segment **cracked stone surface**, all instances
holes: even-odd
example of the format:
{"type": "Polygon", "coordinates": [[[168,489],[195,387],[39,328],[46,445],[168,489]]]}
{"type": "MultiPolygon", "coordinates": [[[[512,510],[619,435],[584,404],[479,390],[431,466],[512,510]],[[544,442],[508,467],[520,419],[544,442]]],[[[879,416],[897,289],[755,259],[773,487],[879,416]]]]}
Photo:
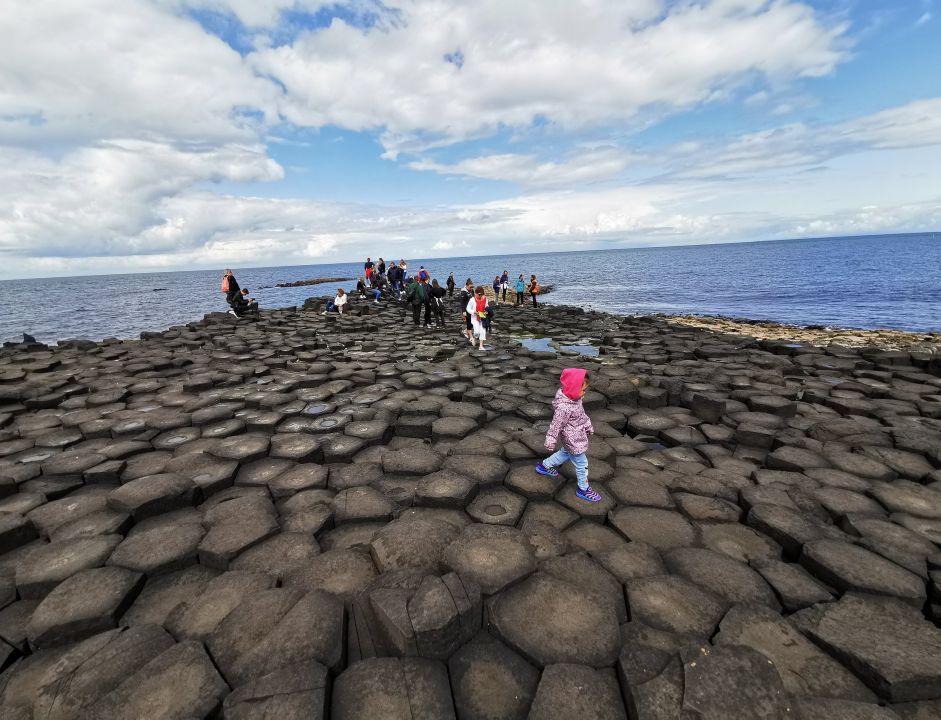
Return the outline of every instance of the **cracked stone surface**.
{"type": "Polygon", "coordinates": [[[402,335],[406,308],[351,300],[343,317],[320,315],[323,299],[311,298],[304,307],[264,311],[241,321],[221,313],[131,341],[9,344],[0,349],[0,392],[8,403],[0,414],[0,718],[357,718],[756,718],[922,720],[941,711],[941,355],[734,338],[649,317],[618,317],[561,306],[501,308],[489,352],[474,351],[452,331],[402,335]],[[604,499],[595,505],[576,498],[572,466],[553,479],[536,473],[561,369],[586,366],[592,382],[583,402],[596,430],[588,448],[590,480],[604,499]],[[599,356],[527,351],[509,336],[551,337],[560,344],[593,343],[599,356]]]}

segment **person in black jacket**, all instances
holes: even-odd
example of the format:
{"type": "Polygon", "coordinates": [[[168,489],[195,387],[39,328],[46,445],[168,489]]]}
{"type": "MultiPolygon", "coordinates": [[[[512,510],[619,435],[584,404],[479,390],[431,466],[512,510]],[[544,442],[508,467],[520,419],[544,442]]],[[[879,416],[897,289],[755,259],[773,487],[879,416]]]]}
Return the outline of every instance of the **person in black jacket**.
{"type": "Polygon", "coordinates": [[[471,278],[467,278],[465,285],[460,294],[460,299],[462,311],[462,319],[464,323],[464,327],[461,332],[473,345],[473,333],[472,320],[471,316],[467,314],[466,309],[468,302],[474,295],[474,286],[471,278]]]}
{"type": "Polygon", "coordinates": [[[415,326],[420,325],[420,316],[421,310],[425,302],[425,296],[423,287],[416,278],[412,278],[412,282],[410,283],[406,292],[406,300],[411,304],[413,316],[413,321],[415,326]]]}
{"type": "MultiPolygon", "coordinates": [[[[445,324],[444,315],[444,299],[447,291],[439,285],[438,280],[432,280],[430,291],[431,299],[431,308],[434,315],[436,325],[443,328],[445,324]]],[[[453,285],[453,277],[452,279],[452,287],[453,285]]]]}
{"type": "Polygon", "coordinates": [[[446,282],[448,295],[449,297],[453,296],[455,285],[456,284],[454,279],[453,272],[449,274],[446,282]]]}

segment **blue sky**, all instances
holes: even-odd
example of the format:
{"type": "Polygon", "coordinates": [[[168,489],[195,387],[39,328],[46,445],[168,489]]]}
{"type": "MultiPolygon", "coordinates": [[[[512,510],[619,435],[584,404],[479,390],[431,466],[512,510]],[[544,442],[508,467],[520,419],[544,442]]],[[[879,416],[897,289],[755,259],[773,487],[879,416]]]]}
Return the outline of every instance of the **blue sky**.
{"type": "Polygon", "coordinates": [[[549,1],[373,0],[128,0],[119,5],[93,0],[82,5],[51,2],[10,8],[14,21],[0,26],[0,83],[9,90],[0,96],[0,277],[344,261],[379,253],[418,257],[716,242],[941,229],[941,26],[932,0],[595,0],[549,1]]]}

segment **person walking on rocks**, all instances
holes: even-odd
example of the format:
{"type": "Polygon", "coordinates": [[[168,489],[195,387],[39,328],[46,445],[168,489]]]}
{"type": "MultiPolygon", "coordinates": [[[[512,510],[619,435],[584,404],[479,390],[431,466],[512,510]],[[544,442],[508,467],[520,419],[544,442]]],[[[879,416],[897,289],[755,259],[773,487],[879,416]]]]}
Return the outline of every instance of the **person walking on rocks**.
{"type": "Polygon", "coordinates": [[[423,292],[424,314],[424,327],[430,327],[433,310],[433,304],[432,289],[428,282],[428,278],[422,277],[420,273],[418,278],[423,292]]]}
{"type": "Polygon", "coordinates": [[[473,346],[473,336],[476,336],[479,340],[479,350],[486,351],[484,344],[487,332],[485,323],[488,321],[488,312],[489,308],[484,286],[478,286],[474,292],[474,296],[469,300],[465,310],[471,318],[472,328],[473,335],[470,342],[473,346]]]}
{"type": "Polygon", "coordinates": [[[416,327],[420,324],[420,317],[422,308],[424,304],[424,290],[422,284],[418,282],[418,277],[414,277],[410,283],[406,292],[406,301],[411,304],[413,316],[413,322],[416,327]]]}
{"type": "Polygon", "coordinates": [[[495,276],[492,287],[494,294],[494,300],[498,305],[500,301],[500,291],[501,285],[499,276],[495,276]]]}
{"type": "Polygon", "coordinates": [[[532,273],[528,289],[529,293],[531,294],[533,307],[537,307],[537,296],[540,290],[540,287],[535,274],[532,273]]]}
{"type": "Polygon", "coordinates": [[[453,296],[454,290],[456,284],[454,279],[453,272],[450,272],[446,282],[448,294],[449,298],[453,296]]]}
{"type": "Polygon", "coordinates": [[[516,305],[520,306],[524,304],[525,283],[524,276],[520,274],[515,284],[516,298],[516,305]]]}
{"type": "MultiPolygon", "coordinates": [[[[447,291],[439,285],[438,281],[434,279],[431,284],[430,292],[431,298],[432,310],[434,314],[436,325],[443,328],[445,324],[444,317],[444,299],[447,291]]],[[[453,290],[453,278],[450,278],[452,283],[453,290]]]]}
{"type": "Polygon", "coordinates": [[[508,290],[509,280],[508,271],[504,270],[500,279],[501,288],[502,294],[502,302],[504,305],[507,301],[506,295],[508,290]]]}
{"type": "Polygon", "coordinates": [[[469,341],[473,346],[473,336],[472,315],[467,311],[468,303],[474,296],[474,292],[473,283],[471,279],[467,277],[464,288],[461,292],[460,298],[462,310],[462,319],[465,325],[462,331],[469,341]]]}
{"type": "Polygon", "coordinates": [[[567,368],[562,371],[560,379],[561,385],[553,401],[554,415],[545,439],[545,449],[552,451],[561,438],[562,446],[552,455],[535,466],[536,472],[543,475],[555,477],[559,474],[556,468],[571,459],[576,471],[577,483],[576,496],[581,499],[593,503],[600,501],[603,497],[588,484],[588,460],[586,455],[589,444],[589,437],[593,432],[593,427],[590,419],[584,409],[582,399],[589,385],[587,371],[580,368],[567,368]]]}

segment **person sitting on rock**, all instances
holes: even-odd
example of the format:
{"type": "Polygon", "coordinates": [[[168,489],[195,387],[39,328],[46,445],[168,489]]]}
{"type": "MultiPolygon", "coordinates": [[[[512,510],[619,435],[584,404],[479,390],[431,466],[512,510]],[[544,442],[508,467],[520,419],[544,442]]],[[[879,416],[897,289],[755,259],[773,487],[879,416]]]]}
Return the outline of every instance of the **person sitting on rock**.
{"type": "Polygon", "coordinates": [[[357,283],[356,290],[357,294],[363,299],[365,299],[368,289],[369,289],[364,278],[359,278],[357,283]]]}
{"type": "Polygon", "coordinates": [[[255,298],[249,296],[249,290],[246,288],[241,288],[239,293],[233,301],[232,306],[232,313],[240,317],[250,313],[254,314],[258,314],[258,304],[255,298]]]}
{"type": "Polygon", "coordinates": [[[553,401],[554,415],[546,436],[545,445],[546,449],[552,451],[561,438],[562,447],[552,455],[535,466],[536,472],[543,475],[555,477],[559,474],[556,468],[570,459],[576,470],[577,485],[576,496],[581,499],[593,503],[601,501],[603,497],[588,484],[588,461],[586,453],[589,446],[589,437],[593,432],[593,427],[590,419],[584,409],[582,399],[589,385],[587,371],[580,368],[565,368],[560,377],[561,386],[553,401]]]}
{"type": "Polygon", "coordinates": [[[343,314],[343,307],[346,303],[348,299],[348,296],[342,288],[338,288],[334,300],[328,303],[327,308],[322,314],[326,314],[329,312],[335,312],[339,314],[343,314]]]}

